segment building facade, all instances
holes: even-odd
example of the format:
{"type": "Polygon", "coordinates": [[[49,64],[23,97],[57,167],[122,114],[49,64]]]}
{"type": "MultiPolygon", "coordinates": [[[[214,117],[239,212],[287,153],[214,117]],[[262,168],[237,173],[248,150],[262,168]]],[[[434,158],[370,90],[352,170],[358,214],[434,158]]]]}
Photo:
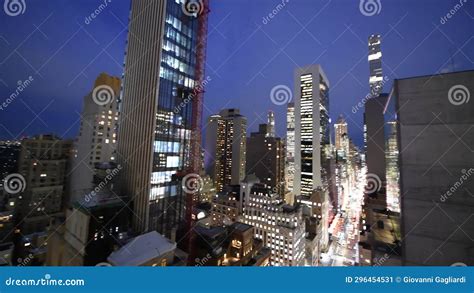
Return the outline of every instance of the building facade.
{"type": "Polygon", "coordinates": [[[71,183],[70,187],[71,199],[73,201],[77,200],[91,189],[93,185],[93,170],[96,163],[109,162],[114,162],[116,159],[117,134],[119,115],[118,108],[118,98],[120,94],[121,86],[121,82],[120,78],[111,76],[105,73],[101,73],[94,83],[94,89],[83,99],[83,109],[81,115],[81,120],[80,131],[74,146],[74,154],[71,172],[71,183]],[[101,95],[105,96],[102,100],[101,95]]]}
{"type": "Polygon", "coordinates": [[[267,124],[261,124],[259,127],[259,132],[251,133],[251,136],[247,140],[247,148],[252,151],[247,152],[246,166],[247,174],[254,174],[258,177],[260,181],[265,183],[277,193],[283,197],[285,190],[285,180],[284,176],[285,164],[285,149],[283,141],[279,138],[269,134],[271,126],[267,124]]]}
{"type": "Polygon", "coordinates": [[[295,167],[295,112],[294,103],[289,103],[287,107],[287,121],[286,144],[286,167],[285,171],[286,187],[289,192],[292,192],[294,187],[295,167]]]}
{"type": "Polygon", "coordinates": [[[474,188],[474,157],[472,153],[474,142],[474,115],[474,103],[468,101],[474,90],[474,71],[464,71],[437,75],[416,77],[396,80],[386,108],[395,110],[387,113],[395,113],[397,132],[397,144],[399,153],[401,225],[402,265],[415,266],[448,266],[459,262],[469,266],[474,265],[474,251],[473,247],[474,221],[472,214],[474,207],[474,198],[471,193],[474,188]]]}
{"type": "Polygon", "coordinates": [[[298,68],[295,72],[295,94],[296,98],[295,107],[295,165],[294,194],[310,196],[315,188],[323,185],[324,177],[322,169],[323,148],[329,144],[329,82],[320,65],[314,65],[303,68],[298,68]]]}
{"type": "Polygon", "coordinates": [[[177,172],[194,168],[193,173],[199,173],[194,162],[202,157],[193,142],[200,140],[200,129],[202,98],[202,92],[194,90],[204,81],[205,42],[207,25],[207,1],[203,1],[205,8],[202,12],[189,13],[184,8],[184,1],[180,0],[157,1],[133,0],[131,4],[128,45],[126,53],[122,95],[120,103],[121,116],[118,139],[119,164],[123,166],[121,181],[123,194],[133,196],[133,209],[135,216],[132,224],[135,231],[140,233],[155,230],[172,239],[177,231],[184,226],[189,226],[190,220],[185,211],[186,195],[177,187],[182,183],[172,178],[177,172]]]}
{"type": "Polygon", "coordinates": [[[285,204],[281,197],[276,194],[272,194],[263,184],[255,184],[249,196],[249,200],[244,210],[244,222],[249,225],[254,226],[255,237],[263,241],[265,247],[271,249],[270,266],[303,266],[305,262],[305,226],[301,208],[298,206],[292,206],[285,204]]]}
{"type": "Polygon", "coordinates": [[[206,142],[208,149],[206,161],[207,165],[206,169],[210,171],[217,190],[219,192],[223,191],[225,186],[230,185],[237,185],[245,178],[246,160],[246,143],[247,121],[246,117],[242,116],[238,109],[226,109],[221,111],[218,115],[211,116],[208,121],[208,127],[206,130],[206,142]]]}
{"type": "Polygon", "coordinates": [[[381,35],[371,35],[368,40],[369,54],[368,58],[370,71],[370,78],[369,80],[371,96],[374,97],[378,96],[383,90],[383,80],[382,63],[381,40],[381,35]]]}

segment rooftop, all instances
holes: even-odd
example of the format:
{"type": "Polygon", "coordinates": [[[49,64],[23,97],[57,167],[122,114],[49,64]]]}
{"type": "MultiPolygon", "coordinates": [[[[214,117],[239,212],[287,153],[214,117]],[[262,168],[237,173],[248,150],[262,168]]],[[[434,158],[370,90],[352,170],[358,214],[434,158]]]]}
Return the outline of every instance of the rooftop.
{"type": "Polygon", "coordinates": [[[155,231],[144,234],[134,238],[128,243],[118,250],[110,254],[107,261],[116,266],[140,266],[155,258],[159,257],[176,249],[176,244],[155,231]]]}

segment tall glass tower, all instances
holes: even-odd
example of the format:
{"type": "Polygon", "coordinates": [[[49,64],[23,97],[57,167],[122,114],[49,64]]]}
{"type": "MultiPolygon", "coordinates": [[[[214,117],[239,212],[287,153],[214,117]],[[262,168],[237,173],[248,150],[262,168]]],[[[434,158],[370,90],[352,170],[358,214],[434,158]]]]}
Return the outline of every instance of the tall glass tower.
{"type": "Polygon", "coordinates": [[[200,139],[200,129],[202,98],[202,91],[195,91],[203,81],[204,73],[205,43],[207,24],[207,0],[198,2],[198,6],[190,10],[185,0],[132,0],[122,94],[120,106],[121,114],[118,138],[118,150],[119,162],[123,168],[121,181],[122,185],[122,192],[133,200],[133,229],[139,233],[155,230],[173,239],[176,231],[187,221],[186,210],[187,197],[182,190],[180,181],[172,176],[195,167],[197,159],[195,146],[196,138],[200,139]]]}

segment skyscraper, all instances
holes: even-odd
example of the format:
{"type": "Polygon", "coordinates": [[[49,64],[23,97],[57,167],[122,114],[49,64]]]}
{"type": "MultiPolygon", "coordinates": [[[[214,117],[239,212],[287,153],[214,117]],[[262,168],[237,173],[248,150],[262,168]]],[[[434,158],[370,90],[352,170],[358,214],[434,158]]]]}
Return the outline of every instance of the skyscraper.
{"type": "Polygon", "coordinates": [[[298,68],[295,72],[295,95],[296,99],[295,106],[295,165],[294,194],[299,195],[311,196],[314,189],[323,185],[323,177],[321,163],[322,155],[322,151],[325,145],[329,144],[329,82],[320,65],[314,65],[303,68],[298,68]]]}
{"type": "Polygon", "coordinates": [[[171,0],[132,0],[131,5],[128,45],[126,54],[123,90],[120,107],[121,113],[118,140],[119,163],[123,168],[121,181],[123,194],[133,198],[133,227],[136,232],[156,230],[173,240],[175,230],[190,223],[192,207],[184,208],[190,198],[178,188],[182,183],[178,180],[173,180],[173,176],[180,171],[190,170],[194,173],[199,173],[200,165],[200,129],[202,98],[202,91],[195,90],[204,81],[204,73],[208,0],[199,1],[203,4],[200,10],[192,12],[186,10],[185,1],[171,0]]]}
{"type": "Polygon", "coordinates": [[[369,53],[368,58],[370,70],[370,81],[369,79],[371,96],[376,96],[382,92],[383,88],[383,81],[382,64],[381,39],[381,35],[370,35],[368,43],[369,49],[369,53]]]}
{"type": "Polygon", "coordinates": [[[307,220],[316,217],[321,223],[321,247],[326,249],[328,242],[328,218],[329,198],[328,191],[329,185],[328,166],[330,154],[328,154],[330,138],[329,131],[329,82],[320,65],[312,65],[304,68],[298,68],[295,72],[295,164],[294,193],[298,201],[304,205],[303,213],[307,220]],[[315,214],[315,206],[320,207],[320,211],[315,214]]]}
{"type": "Polygon", "coordinates": [[[280,137],[269,136],[270,125],[265,124],[261,124],[259,128],[259,132],[251,133],[251,136],[247,140],[247,147],[250,151],[247,152],[247,157],[246,166],[247,174],[255,174],[261,182],[265,183],[277,193],[282,196],[284,195],[284,188],[285,184],[284,180],[285,150],[284,145],[280,137]]]}
{"type": "Polygon", "coordinates": [[[339,157],[347,157],[349,154],[349,145],[348,128],[347,123],[342,115],[338,118],[338,119],[336,123],[334,124],[335,132],[335,146],[336,152],[339,157]]]}
{"type": "Polygon", "coordinates": [[[81,197],[90,192],[93,186],[93,170],[96,163],[114,162],[116,158],[116,146],[118,122],[119,117],[118,108],[118,99],[121,87],[121,82],[120,78],[110,76],[104,72],[98,76],[95,82],[93,90],[83,98],[83,110],[81,114],[81,120],[80,131],[74,146],[75,150],[71,172],[71,185],[70,189],[72,201],[81,200],[81,197]]]}
{"type": "Polygon", "coordinates": [[[287,123],[286,146],[286,168],[285,172],[287,188],[288,191],[292,192],[294,187],[295,165],[295,114],[294,103],[289,103],[287,110],[287,123]]]}
{"type": "Polygon", "coordinates": [[[246,141],[247,121],[246,117],[242,116],[238,109],[224,109],[218,115],[214,115],[209,118],[206,131],[206,147],[207,151],[205,160],[207,165],[205,169],[210,170],[210,174],[213,179],[218,192],[222,192],[227,185],[237,185],[245,178],[246,158],[246,141]]]}
{"type": "Polygon", "coordinates": [[[268,132],[267,135],[269,137],[274,137],[276,136],[275,127],[275,115],[273,111],[269,111],[267,117],[268,132]]]}

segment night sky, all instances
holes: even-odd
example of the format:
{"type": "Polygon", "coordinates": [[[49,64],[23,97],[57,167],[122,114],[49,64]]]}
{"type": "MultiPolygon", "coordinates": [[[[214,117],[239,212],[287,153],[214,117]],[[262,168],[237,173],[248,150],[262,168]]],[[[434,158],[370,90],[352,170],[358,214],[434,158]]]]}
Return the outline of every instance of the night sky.
{"type": "MultiPolygon", "coordinates": [[[[259,123],[264,123],[267,110],[276,111],[277,134],[285,137],[286,107],[273,104],[270,95],[272,88],[283,84],[293,89],[293,72],[296,67],[317,63],[321,64],[330,81],[330,110],[333,121],[341,114],[345,114],[349,123],[349,135],[360,145],[362,141],[362,111],[353,114],[352,108],[369,93],[368,79],[367,36],[376,33],[382,34],[383,70],[389,80],[384,89],[389,92],[393,80],[399,78],[470,69],[474,69],[474,1],[468,1],[443,25],[440,20],[460,1],[454,0],[381,0],[381,12],[373,16],[364,16],[359,9],[359,0],[320,1],[314,0],[283,0],[285,6],[269,21],[263,20],[282,0],[212,0],[209,24],[207,75],[212,79],[206,89],[204,119],[223,108],[237,107],[248,117],[249,131],[256,131],[259,123]]],[[[99,73],[104,72],[118,76],[122,76],[130,2],[126,0],[111,0],[105,10],[88,25],[84,20],[103,2],[98,0],[25,0],[26,6],[24,14],[12,17],[0,10],[0,104],[16,89],[18,81],[33,77],[31,84],[22,94],[0,112],[0,139],[12,139],[40,133],[55,133],[62,137],[74,138],[77,134],[83,97],[92,89],[93,82],[99,73]]]]}

